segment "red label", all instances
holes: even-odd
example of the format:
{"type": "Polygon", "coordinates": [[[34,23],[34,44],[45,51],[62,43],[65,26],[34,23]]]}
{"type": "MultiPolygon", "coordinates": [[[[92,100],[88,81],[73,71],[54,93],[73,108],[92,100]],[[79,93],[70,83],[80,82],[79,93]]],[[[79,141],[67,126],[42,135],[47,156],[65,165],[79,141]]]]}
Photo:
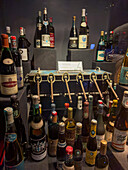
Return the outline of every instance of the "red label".
{"type": "Polygon", "coordinates": [[[55,40],[54,33],[50,33],[50,47],[53,47],[51,48],[55,47],[55,40]]]}
{"type": "Polygon", "coordinates": [[[13,87],[17,85],[17,81],[12,81],[8,82],[4,82],[3,81],[2,86],[10,88],[13,87]]]}

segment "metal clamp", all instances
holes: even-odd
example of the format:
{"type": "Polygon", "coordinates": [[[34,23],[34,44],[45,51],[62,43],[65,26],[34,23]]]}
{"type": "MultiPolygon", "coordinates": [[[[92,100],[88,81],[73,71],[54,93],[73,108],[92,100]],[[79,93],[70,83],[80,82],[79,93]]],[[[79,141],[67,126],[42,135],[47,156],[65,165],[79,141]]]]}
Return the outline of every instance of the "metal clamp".
{"type": "Polygon", "coordinates": [[[54,102],[53,93],[53,84],[55,81],[55,77],[53,73],[50,73],[47,78],[47,80],[51,85],[51,102],[53,103],[54,102]]]}

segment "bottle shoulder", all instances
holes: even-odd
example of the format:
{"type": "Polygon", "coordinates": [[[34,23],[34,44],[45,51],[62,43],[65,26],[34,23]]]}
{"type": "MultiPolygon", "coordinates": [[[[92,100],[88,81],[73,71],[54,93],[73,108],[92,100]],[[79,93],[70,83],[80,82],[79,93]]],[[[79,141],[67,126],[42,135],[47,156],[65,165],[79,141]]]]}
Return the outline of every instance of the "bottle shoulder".
{"type": "Polygon", "coordinates": [[[103,168],[107,167],[109,163],[109,159],[108,159],[107,155],[101,155],[99,152],[96,157],[96,161],[95,166],[98,168],[103,168]]]}

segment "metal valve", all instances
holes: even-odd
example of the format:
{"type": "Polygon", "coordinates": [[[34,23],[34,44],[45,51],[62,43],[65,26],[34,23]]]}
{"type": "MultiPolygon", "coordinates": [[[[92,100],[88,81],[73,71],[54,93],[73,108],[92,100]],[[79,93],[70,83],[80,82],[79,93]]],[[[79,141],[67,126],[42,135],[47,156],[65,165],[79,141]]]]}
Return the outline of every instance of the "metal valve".
{"type": "Polygon", "coordinates": [[[50,73],[47,78],[48,81],[51,85],[51,102],[53,103],[54,102],[53,93],[53,84],[55,81],[55,77],[53,73],[50,73]]]}

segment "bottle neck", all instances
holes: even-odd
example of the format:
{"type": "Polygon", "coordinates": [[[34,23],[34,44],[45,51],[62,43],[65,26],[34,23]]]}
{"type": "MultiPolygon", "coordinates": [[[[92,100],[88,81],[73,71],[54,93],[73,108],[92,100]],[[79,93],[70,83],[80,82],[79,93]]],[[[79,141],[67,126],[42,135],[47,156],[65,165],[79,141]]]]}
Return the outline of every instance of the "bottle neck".
{"type": "Polygon", "coordinates": [[[90,137],[94,138],[95,136],[96,138],[96,124],[91,124],[90,137]]]}
{"type": "Polygon", "coordinates": [[[82,100],[78,100],[77,107],[79,110],[82,110],[82,100]]]}
{"type": "Polygon", "coordinates": [[[7,126],[9,126],[14,123],[14,121],[13,112],[12,114],[8,114],[7,117],[7,126]]]}
{"type": "Polygon", "coordinates": [[[43,17],[43,21],[48,21],[48,17],[47,14],[44,14],[43,17]]]}
{"type": "Polygon", "coordinates": [[[70,110],[70,113],[68,110],[68,119],[72,119],[73,115],[73,114],[70,110]]]}
{"type": "Polygon", "coordinates": [[[2,47],[4,48],[8,48],[9,50],[9,45],[8,38],[2,38],[2,47]]]}
{"type": "Polygon", "coordinates": [[[89,106],[86,106],[85,104],[84,109],[83,116],[86,120],[89,116],[89,106]]]}
{"type": "Polygon", "coordinates": [[[53,23],[51,22],[48,23],[50,24],[48,25],[53,26],[53,23]]]}
{"type": "Polygon", "coordinates": [[[72,22],[72,27],[75,28],[76,22],[74,18],[72,22]]]}
{"type": "Polygon", "coordinates": [[[57,115],[53,116],[52,117],[52,123],[57,123],[57,115]]]}
{"type": "Polygon", "coordinates": [[[39,115],[40,115],[39,106],[39,104],[35,104],[37,105],[33,105],[33,114],[34,116],[39,115]]]}
{"type": "Polygon", "coordinates": [[[61,134],[59,131],[59,143],[64,143],[66,141],[65,138],[65,132],[61,132],[61,134]]]}
{"type": "Polygon", "coordinates": [[[100,154],[102,155],[106,155],[107,149],[107,145],[101,145],[100,150],[100,154]]]}
{"type": "Polygon", "coordinates": [[[12,40],[11,42],[11,46],[13,50],[16,50],[17,49],[16,40],[12,40]]]}

